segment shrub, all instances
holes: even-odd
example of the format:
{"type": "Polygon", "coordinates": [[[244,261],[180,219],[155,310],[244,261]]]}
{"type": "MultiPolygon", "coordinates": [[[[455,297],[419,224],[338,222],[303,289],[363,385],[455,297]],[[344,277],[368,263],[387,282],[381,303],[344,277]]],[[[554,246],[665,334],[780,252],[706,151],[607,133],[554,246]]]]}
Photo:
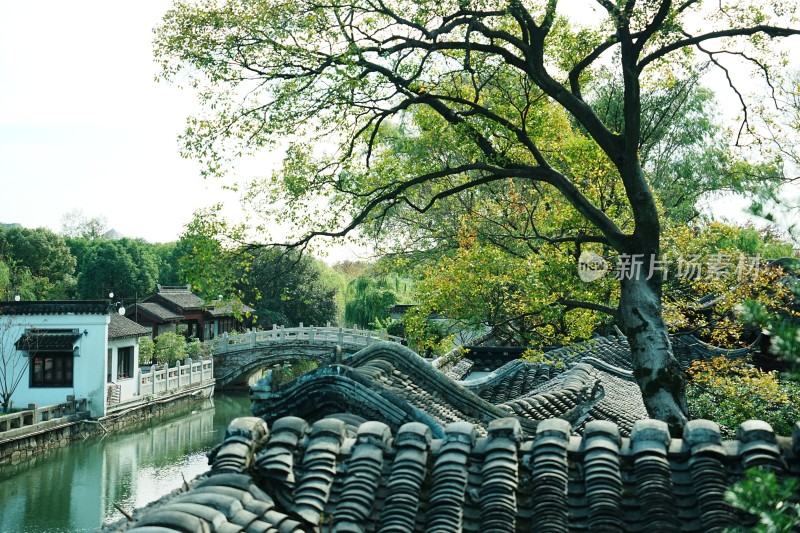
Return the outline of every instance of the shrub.
{"type": "Polygon", "coordinates": [[[201,342],[196,338],[191,338],[186,347],[187,356],[195,360],[198,359],[209,358],[212,352],[212,348],[210,344],[201,342]]]}
{"type": "Polygon", "coordinates": [[[726,531],[787,532],[796,531],[795,527],[800,523],[800,481],[794,478],[779,479],[775,473],[756,469],[746,471],[743,480],[738,483],[725,493],[725,499],[735,507],[747,512],[753,519],[754,524],[749,524],[745,527],[732,528],[726,531]]]}
{"type": "Polygon", "coordinates": [[[155,345],[153,341],[150,337],[142,337],[139,341],[139,365],[147,365],[151,364],[153,359],[154,353],[155,345]]]}
{"type": "Polygon", "coordinates": [[[729,439],[735,438],[737,428],[743,422],[750,419],[759,419],[768,422],[779,435],[791,435],[793,424],[800,419],[800,385],[791,381],[781,381],[776,372],[764,372],[747,364],[741,360],[730,360],[722,356],[705,361],[695,361],[688,371],[690,380],[687,386],[687,397],[690,417],[710,419],[719,424],[724,438],[729,439]]]}
{"type": "Polygon", "coordinates": [[[157,337],[155,343],[155,358],[159,364],[167,364],[171,366],[177,361],[183,361],[187,355],[186,341],[184,337],[174,332],[164,332],[157,337]]]}

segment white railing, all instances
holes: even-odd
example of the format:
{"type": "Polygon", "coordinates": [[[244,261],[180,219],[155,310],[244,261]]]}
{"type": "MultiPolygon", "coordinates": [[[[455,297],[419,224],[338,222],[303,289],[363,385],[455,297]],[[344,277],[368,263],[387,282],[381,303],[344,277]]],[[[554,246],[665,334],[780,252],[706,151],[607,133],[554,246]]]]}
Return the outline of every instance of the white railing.
{"type": "Polygon", "coordinates": [[[88,411],[87,399],[75,399],[74,396],[67,396],[67,402],[42,407],[38,407],[37,404],[29,404],[28,409],[0,416],[0,435],[5,432],[16,429],[25,428],[35,429],[36,425],[79,413],[88,411]]]}
{"type": "Polygon", "coordinates": [[[376,342],[384,341],[401,342],[401,338],[380,332],[338,327],[319,327],[309,326],[304,328],[302,324],[298,327],[288,328],[281,326],[273,326],[272,330],[256,331],[232,335],[224,334],[211,341],[207,341],[212,347],[212,351],[215,355],[231,351],[251,349],[268,344],[283,343],[297,343],[343,345],[365,347],[376,342]]]}
{"type": "Polygon", "coordinates": [[[182,390],[213,381],[213,359],[207,359],[194,362],[189,358],[182,364],[178,361],[174,367],[164,367],[160,368],[156,365],[152,366],[149,372],[142,372],[140,377],[139,396],[155,396],[166,393],[182,390]]]}

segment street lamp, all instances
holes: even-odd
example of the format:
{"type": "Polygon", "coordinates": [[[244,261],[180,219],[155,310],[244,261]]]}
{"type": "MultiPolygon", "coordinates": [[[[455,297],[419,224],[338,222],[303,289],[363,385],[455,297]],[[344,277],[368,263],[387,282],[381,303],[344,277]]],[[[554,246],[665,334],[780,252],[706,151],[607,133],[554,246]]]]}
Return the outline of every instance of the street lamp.
{"type": "MultiPolygon", "coordinates": [[[[123,301],[117,301],[119,302],[114,302],[111,304],[117,308],[117,312],[120,316],[124,316],[126,311],[125,307],[122,305],[123,301]]],[[[114,299],[114,293],[113,291],[108,293],[108,295],[110,299],[114,299]]]]}

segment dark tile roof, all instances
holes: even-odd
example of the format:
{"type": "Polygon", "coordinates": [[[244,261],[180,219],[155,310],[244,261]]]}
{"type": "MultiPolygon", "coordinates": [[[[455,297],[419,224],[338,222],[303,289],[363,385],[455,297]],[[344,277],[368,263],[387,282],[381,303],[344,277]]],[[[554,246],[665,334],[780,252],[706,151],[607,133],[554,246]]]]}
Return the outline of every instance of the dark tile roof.
{"type": "Polygon", "coordinates": [[[155,301],[162,300],[173,305],[178,309],[182,311],[191,310],[198,310],[204,308],[206,304],[204,300],[190,291],[189,286],[181,287],[169,287],[159,286],[157,294],[148,298],[147,301],[155,301]]]}
{"type": "Polygon", "coordinates": [[[132,320],[117,314],[112,314],[110,317],[110,322],[108,330],[108,340],[127,338],[130,337],[139,337],[149,335],[151,334],[151,329],[140,325],[132,320]]]}
{"type": "Polygon", "coordinates": [[[232,420],[223,442],[209,453],[210,470],[184,487],[132,515],[132,521],[123,520],[105,527],[104,531],[276,531],[464,531],[468,532],[567,531],[693,532],[720,531],[728,525],[753,525],[752,517],[735,512],[724,500],[724,493],[748,467],[761,466],[783,477],[800,475],[800,423],[792,438],[775,436],[767,423],[752,420],[740,426],[736,440],[722,442],[717,424],[703,420],[689,421],[681,439],[671,439],[665,423],[652,420],[637,420],[630,438],[622,438],[616,425],[602,421],[588,423],[583,437],[572,436],[567,421],[552,418],[541,422],[534,435],[524,436],[517,418],[504,418],[491,421],[484,437],[472,423],[449,423],[440,438],[419,422],[406,423],[396,431],[378,421],[366,421],[353,428],[349,422],[330,417],[312,423],[297,417],[280,418],[268,426],[261,418],[245,417],[232,420]]]}
{"type": "Polygon", "coordinates": [[[183,318],[184,316],[156,302],[139,302],[128,308],[127,307],[126,316],[135,316],[137,309],[147,314],[151,315],[158,320],[166,322],[171,321],[177,321],[183,318]]]}
{"type": "Polygon", "coordinates": [[[183,313],[190,311],[204,310],[213,317],[232,316],[235,312],[248,313],[254,313],[255,309],[245,304],[234,304],[230,302],[207,302],[199,296],[191,292],[190,286],[158,286],[158,292],[146,298],[139,304],[155,316],[160,316],[155,313],[159,312],[168,320],[175,317],[183,318],[183,313]],[[160,307],[164,310],[157,310],[156,306],[160,307]]]}
{"type": "Polygon", "coordinates": [[[34,329],[29,330],[22,334],[15,344],[16,350],[21,350],[39,352],[72,352],[75,341],[81,337],[80,331],[76,329],[34,329]]]}
{"type": "MultiPolygon", "coordinates": [[[[539,421],[553,417],[568,420],[576,433],[581,432],[586,422],[593,420],[607,420],[618,424],[623,437],[629,435],[634,422],[647,416],[638,386],[633,382],[630,372],[617,375],[584,362],[560,367],[515,362],[520,369],[538,368],[543,371],[530,383],[535,386],[509,394],[496,394],[491,397],[478,395],[468,382],[455,382],[406,347],[393,343],[377,343],[344,360],[343,365],[323,366],[298,378],[294,381],[274,388],[264,380],[252,388],[253,413],[264,418],[269,422],[288,415],[317,419],[332,413],[346,411],[368,419],[380,420],[395,430],[406,422],[417,421],[428,425],[435,436],[440,436],[449,422],[465,421],[475,424],[480,433],[491,420],[514,415],[518,417],[525,434],[534,432],[539,421]]],[[[512,373],[508,372],[489,381],[500,381],[490,391],[503,387],[511,387],[515,384],[506,379],[512,373]]],[[[515,379],[522,371],[512,374],[515,379]]]]}
{"type": "Polygon", "coordinates": [[[85,315],[88,314],[96,314],[105,315],[111,312],[108,301],[98,300],[87,300],[65,301],[51,300],[49,301],[16,301],[0,302],[0,315],[52,315],[75,314],[85,315]]]}
{"type": "Polygon", "coordinates": [[[228,302],[215,302],[208,308],[208,312],[215,317],[232,316],[236,313],[249,314],[255,313],[255,309],[245,304],[228,302]]]}

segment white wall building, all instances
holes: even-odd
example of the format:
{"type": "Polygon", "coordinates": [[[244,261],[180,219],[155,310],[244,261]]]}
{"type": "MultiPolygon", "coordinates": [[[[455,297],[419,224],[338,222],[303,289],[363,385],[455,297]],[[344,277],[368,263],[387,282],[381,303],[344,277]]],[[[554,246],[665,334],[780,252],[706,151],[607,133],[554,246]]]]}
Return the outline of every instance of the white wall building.
{"type": "Polygon", "coordinates": [[[29,302],[0,302],[0,382],[0,392],[14,388],[11,398],[14,406],[21,408],[34,403],[42,406],[63,403],[70,396],[89,399],[89,409],[93,417],[104,416],[106,407],[106,359],[110,313],[108,303],[103,301],[45,301],[29,302]]]}
{"type": "Polygon", "coordinates": [[[140,371],[138,362],[139,358],[139,339],[144,336],[149,336],[151,330],[123,316],[111,314],[108,332],[108,341],[106,363],[106,381],[109,385],[107,392],[107,405],[122,402],[139,395],[140,371]]]}
{"type": "Polygon", "coordinates": [[[91,415],[97,417],[105,415],[109,392],[115,395],[113,404],[138,396],[140,372],[138,362],[140,337],[150,335],[149,329],[113,312],[106,301],[37,301],[31,302],[0,302],[0,394],[4,391],[12,392],[11,399],[15,407],[22,408],[34,403],[43,406],[62,403],[71,395],[77,399],[88,398],[91,415]]]}

